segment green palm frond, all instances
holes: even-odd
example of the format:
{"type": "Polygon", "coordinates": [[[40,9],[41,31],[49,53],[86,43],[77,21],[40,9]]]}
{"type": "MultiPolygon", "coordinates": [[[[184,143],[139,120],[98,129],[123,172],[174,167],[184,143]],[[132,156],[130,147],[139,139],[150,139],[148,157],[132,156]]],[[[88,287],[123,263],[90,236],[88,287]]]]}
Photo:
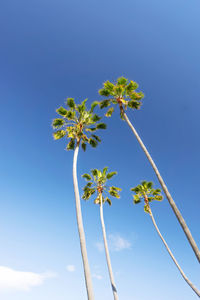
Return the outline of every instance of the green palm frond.
{"type": "Polygon", "coordinates": [[[76,108],[76,104],[75,103],[74,98],[67,98],[67,102],[65,103],[70,107],[68,108],[75,109],[76,108]]]}
{"type": "Polygon", "coordinates": [[[63,118],[57,118],[53,120],[52,125],[53,129],[63,129],[57,131],[53,133],[54,139],[60,139],[65,136],[70,139],[73,139],[73,141],[70,141],[67,147],[68,150],[74,149],[75,145],[80,145],[85,152],[87,143],[91,145],[92,147],[96,147],[101,140],[98,135],[91,134],[100,129],[106,129],[106,124],[98,122],[102,118],[93,112],[94,108],[99,104],[97,101],[92,103],[90,108],[88,111],[86,106],[87,98],[79,104],[77,106],[73,98],[67,98],[66,104],[69,108],[68,110],[61,106],[55,111],[63,118]]]}
{"type": "Polygon", "coordinates": [[[53,135],[54,139],[57,140],[63,138],[66,134],[67,133],[63,130],[59,130],[53,133],[53,135]]]}
{"type": "Polygon", "coordinates": [[[91,135],[97,142],[101,142],[101,139],[96,135],[93,134],[91,135]]]}
{"type": "Polygon", "coordinates": [[[86,173],[81,176],[87,180],[88,182],[85,186],[83,190],[84,192],[83,199],[87,200],[90,196],[91,192],[91,189],[96,191],[97,192],[97,196],[95,200],[94,201],[95,204],[100,204],[100,199],[102,199],[102,203],[108,202],[109,206],[110,205],[112,204],[110,198],[111,197],[104,197],[104,193],[109,193],[112,197],[119,198],[120,198],[119,192],[121,191],[121,188],[114,186],[107,187],[107,182],[110,178],[116,174],[117,174],[117,172],[113,172],[107,173],[108,169],[108,167],[104,167],[103,170],[93,169],[91,171],[91,175],[86,173]],[[108,179],[107,176],[109,173],[110,175],[108,179]],[[91,185],[93,185],[92,189],[91,185]]]}
{"type": "Polygon", "coordinates": [[[107,112],[105,114],[106,117],[111,117],[114,111],[114,107],[110,107],[112,108],[109,108],[107,112]]]}
{"type": "Polygon", "coordinates": [[[161,190],[159,189],[153,189],[153,184],[152,182],[142,181],[141,184],[133,188],[131,188],[131,191],[135,192],[135,195],[133,195],[133,201],[135,204],[140,203],[143,198],[145,200],[144,211],[148,213],[150,212],[150,208],[149,203],[155,200],[157,201],[161,201],[163,198],[163,196],[161,194],[161,190]]]}
{"type": "Polygon", "coordinates": [[[111,172],[107,174],[106,177],[107,179],[111,179],[113,176],[117,174],[117,172],[111,172]]]}
{"type": "Polygon", "coordinates": [[[87,144],[84,142],[83,143],[82,141],[81,146],[84,152],[86,151],[87,144]]]}
{"type": "Polygon", "coordinates": [[[121,77],[117,79],[117,85],[124,86],[126,86],[128,82],[128,79],[124,78],[125,77],[121,77]]]}
{"type": "Polygon", "coordinates": [[[105,202],[107,202],[111,207],[112,203],[111,200],[107,197],[105,198],[105,202]]]}
{"type": "Polygon", "coordinates": [[[65,123],[66,122],[62,119],[59,118],[55,119],[54,119],[52,123],[52,127],[56,129],[58,129],[62,127],[65,123]]]}
{"type": "Polygon", "coordinates": [[[74,150],[75,146],[75,139],[71,138],[70,141],[67,146],[67,150],[74,150]]]}
{"type": "Polygon", "coordinates": [[[86,173],[81,176],[86,179],[88,181],[92,180],[92,176],[91,178],[90,174],[86,173]]]}
{"type": "Polygon", "coordinates": [[[89,140],[89,144],[94,148],[96,148],[98,144],[98,142],[94,139],[90,138],[89,140]]]}
{"type": "Polygon", "coordinates": [[[105,123],[100,123],[98,124],[97,124],[96,128],[99,129],[106,129],[107,127],[105,123]]]}
{"type": "Polygon", "coordinates": [[[94,101],[91,105],[90,113],[91,111],[92,113],[94,109],[98,104],[99,106],[99,102],[98,101],[94,101]]]}
{"type": "MultiPolygon", "coordinates": [[[[108,89],[104,88],[99,90],[99,94],[102,96],[106,96],[106,97],[110,95],[110,91],[108,89]]],[[[103,108],[102,106],[101,108],[103,108]]],[[[100,105],[101,105],[101,104],[100,103],[100,105]]]]}
{"type": "Polygon", "coordinates": [[[92,117],[92,121],[95,122],[99,122],[97,121],[101,120],[101,117],[96,114],[95,113],[92,117]]]}
{"type": "MultiPolygon", "coordinates": [[[[127,106],[128,107],[132,109],[139,109],[142,103],[141,104],[141,99],[144,98],[144,94],[142,92],[138,92],[136,91],[138,88],[138,84],[132,80],[130,81],[124,77],[119,77],[115,83],[111,83],[110,81],[106,81],[103,85],[103,88],[99,90],[99,94],[104,97],[111,98],[112,96],[112,99],[105,99],[101,101],[99,105],[101,109],[110,106],[111,103],[120,105],[120,113],[122,120],[123,118],[123,109],[127,110],[127,106]]],[[[113,109],[110,108],[104,116],[111,117],[112,113],[113,113],[113,109]]]]}
{"type": "Polygon", "coordinates": [[[64,108],[62,106],[60,107],[55,111],[60,115],[63,116],[67,116],[66,115],[68,111],[64,108]]]}
{"type": "Polygon", "coordinates": [[[110,106],[110,100],[104,100],[100,102],[99,105],[102,110],[104,108],[110,106]]]}

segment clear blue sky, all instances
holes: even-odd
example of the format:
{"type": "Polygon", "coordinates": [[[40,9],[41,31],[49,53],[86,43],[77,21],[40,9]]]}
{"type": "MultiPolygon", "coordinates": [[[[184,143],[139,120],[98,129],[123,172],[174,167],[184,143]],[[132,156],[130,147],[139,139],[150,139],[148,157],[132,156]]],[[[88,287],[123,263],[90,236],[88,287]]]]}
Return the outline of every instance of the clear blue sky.
{"type": "MultiPolygon", "coordinates": [[[[0,191],[0,292],[1,300],[65,300],[81,300],[86,298],[75,215],[75,209],[72,179],[72,164],[73,152],[66,152],[64,141],[53,142],[51,122],[56,115],[55,109],[64,103],[65,97],[73,97],[78,101],[88,98],[89,103],[100,98],[97,92],[105,80],[113,80],[122,75],[138,82],[141,90],[145,93],[142,110],[128,114],[157,164],[199,247],[200,246],[199,195],[200,144],[199,140],[200,124],[199,120],[200,68],[199,60],[200,46],[199,30],[200,26],[200,1],[175,1],[141,0],[109,1],[51,0],[20,1],[2,0],[0,6],[0,34],[1,38],[0,59],[1,146],[0,191]]],[[[133,206],[130,188],[144,179],[153,181],[159,186],[150,166],[126,124],[119,119],[116,111],[112,119],[106,120],[109,129],[102,133],[102,143],[96,150],[90,149],[85,153],[80,153],[78,164],[79,176],[94,167],[101,168],[108,165],[111,170],[118,170],[118,175],[112,183],[122,187],[121,199],[113,201],[112,208],[105,206],[105,220],[111,248],[111,257],[120,299],[133,300],[190,300],[198,298],[183,280],[160,241],[148,215],[144,214],[142,205],[133,206]]],[[[104,254],[101,250],[102,241],[98,207],[91,202],[82,205],[88,252],[93,278],[96,300],[107,300],[112,298],[104,254]]],[[[195,285],[200,287],[199,265],[166,199],[161,203],[153,203],[152,208],[159,227],[186,274],[195,285]]],[[[79,179],[81,189],[85,180],[79,179]]]]}

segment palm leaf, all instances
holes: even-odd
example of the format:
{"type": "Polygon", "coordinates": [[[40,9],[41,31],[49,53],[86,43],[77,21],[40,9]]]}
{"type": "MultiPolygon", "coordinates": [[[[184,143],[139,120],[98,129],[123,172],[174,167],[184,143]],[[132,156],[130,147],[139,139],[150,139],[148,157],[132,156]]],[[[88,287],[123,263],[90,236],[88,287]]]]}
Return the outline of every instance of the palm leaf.
{"type": "Polygon", "coordinates": [[[108,100],[105,100],[101,101],[99,105],[100,107],[100,109],[102,109],[106,107],[110,106],[110,101],[108,100]]]}
{"type": "Polygon", "coordinates": [[[89,144],[94,148],[96,148],[96,147],[98,144],[98,142],[94,139],[90,138],[89,140],[89,144]]]}
{"type": "Polygon", "coordinates": [[[90,113],[91,111],[92,113],[94,109],[98,104],[99,106],[99,102],[98,101],[94,101],[91,105],[90,113]]]}
{"type": "Polygon", "coordinates": [[[107,127],[105,123],[100,123],[98,124],[97,124],[96,128],[99,129],[106,129],[107,127]]]}
{"type": "Polygon", "coordinates": [[[66,131],[62,130],[59,130],[53,133],[53,135],[54,139],[57,140],[62,138],[66,135],[66,131]]]}
{"type": "Polygon", "coordinates": [[[115,172],[111,172],[107,174],[106,178],[109,179],[110,179],[115,175],[117,174],[116,170],[115,172]]]}
{"type": "Polygon", "coordinates": [[[114,107],[110,107],[112,108],[109,108],[105,115],[107,117],[111,117],[113,112],[114,112],[114,107]]]}
{"type": "Polygon", "coordinates": [[[75,139],[72,138],[68,144],[67,146],[67,150],[74,150],[75,146],[75,139]]]}
{"type": "Polygon", "coordinates": [[[64,108],[62,106],[60,107],[55,111],[60,115],[63,116],[67,116],[66,115],[68,111],[64,108]]]}
{"type": "Polygon", "coordinates": [[[92,177],[90,176],[91,175],[86,173],[81,176],[86,179],[88,181],[92,180],[92,177]]]}
{"type": "Polygon", "coordinates": [[[101,142],[101,139],[96,135],[93,134],[91,135],[96,141],[101,142]]]}
{"type": "Polygon", "coordinates": [[[58,129],[62,127],[65,123],[66,122],[62,119],[58,118],[56,119],[54,119],[52,123],[52,127],[58,129]]]}
{"type": "Polygon", "coordinates": [[[67,98],[67,104],[71,109],[75,109],[76,107],[75,103],[74,98],[67,98]]]}

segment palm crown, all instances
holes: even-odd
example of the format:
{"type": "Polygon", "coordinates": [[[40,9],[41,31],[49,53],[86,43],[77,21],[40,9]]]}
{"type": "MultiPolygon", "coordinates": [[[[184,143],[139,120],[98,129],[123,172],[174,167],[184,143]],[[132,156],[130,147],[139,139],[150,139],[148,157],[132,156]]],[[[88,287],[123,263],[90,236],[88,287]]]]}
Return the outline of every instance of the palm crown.
{"type": "Polygon", "coordinates": [[[135,192],[135,195],[133,195],[133,200],[134,204],[136,204],[140,203],[143,198],[145,203],[144,207],[144,211],[148,213],[150,213],[150,209],[149,202],[151,202],[154,200],[160,201],[164,198],[163,197],[161,194],[161,190],[159,189],[155,189],[153,188],[153,184],[152,182],[142,181],[141,184],[133,188],[130,190],[135,192]]]}
{"type": "MultiPolygon", "coordinates": [[[[117,79],[116,83],[111,83],[110,81],[106,81],[103,85],[103,88],[99,90],[99,94],[103,96],[107,97],[110,99],[106,99],[100,102],[99,106],[102,108],[108,107],[112,104],[119,104],[121,115],[122,118],[123,116],[123,109],[127,109],[127,107],[131,108],[132,109],[139,109],[141,105],[141,100],[144,96],[145,95],[141,92],[136,92],[137,87],[138,89],[138,84],[132,80],[130,81],[123,77],[121,77],[117,79]]],[[[109,108],[106,114],[105,115],[110,118],[114,110],[114,107],[110,107],[112,108],[109,108]]]]}
{"type": "Polygon", "coordinates": [[[107,202],[110,206],[112,204],[111,200],[106,195],[108,192],[110,196],[117,198],[120,198],[119,192],[122,189],[114,186],[110,186],[112,187],[107,186],[107,180],[111,179],[113,176],[117,174],[117,172],[106,172],[108,171],[108,167],[104,167],[102,171],[95,169],[91,170],[91,175],[89,174],[83,174],[82,177],[86,179],[87,183],[83,190],[84,192],[83,196],[81,197],[85,200],[88,200],[93,194],[97,193],[97,197],[94,201],[95,204],[99,204],[107,202]]]}
{"type": "Polygon", "coordinates": [[[93,134],[96,130],[101,129],[106,129],[106,124],[102,123],[97,123],[100,121],[101,117],[93,113],[94,108],[99,103],[95,102],[92,102],[90,110],[87,110],[86,105],[87,98],[80,105],[76,105],[73,98],[67,98],[66,104],[68,109],[61,106],[55,111],[63,118],[57,118],[53,120],[52,125],[56,130],[53,134],[55,140],[65,137],[69,138],[70,140],[67,146],[67,150],[73,150],[78,142],[79,145],[81,143],[82,148],[85,152],[86,148],[86,144],[89,143],[92,147],[96,147],[101,140],[97,135],[93,134]]]}

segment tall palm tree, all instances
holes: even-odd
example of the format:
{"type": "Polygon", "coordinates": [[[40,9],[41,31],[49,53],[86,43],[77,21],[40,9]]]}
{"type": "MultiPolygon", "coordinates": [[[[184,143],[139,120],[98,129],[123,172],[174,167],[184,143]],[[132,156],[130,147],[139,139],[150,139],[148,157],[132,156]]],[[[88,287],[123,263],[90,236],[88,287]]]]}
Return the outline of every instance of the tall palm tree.
{"type": "MultiPolygon", "coordinates": [[[[103,96],[109,98],[100,102],[100,108],[108,107],[112,104],[118,104],[120,109],[121,118],[125,120],[131,129],[139,143],[151,165],[159,181],[168,201],[172,208],[186,236],[199,262],[200,262],[200,252],[194,239],[187,225],[171,195],[169,192],[167,187],[156,165],[151,156],[130,120],[125,112],[128,107],[132,109],[139,109],[141,105],[141,100],[144,96],[142,92],[136,92],[138,85],[137,83],[131,80],[130,82],[125,77],[120,77],[115,84],[111,83],[110,81],[106,81],[103,86],[103,88],[99,90],[99,94],[103,96]]],[[[110,117],[114,110],[114,106],[110,106],[105,116],[110,117]]]]}
{"type": "Polygon", "coordinates": [[[141,184],[131,189],[135,194],[133,197],[133,202],[136,204],[140,203],[143,199],[144,201],[144,211],[149,214],[153,223],[158,234],[165,246],[168,252],[181,274],[184,279],[197,295],[200,297],[200,292],[192,283],[186,276],[173,255],[165,240],[159,230],[156,223],[152,212],[150,206],[150,202],[155,201],[153,200],[161,201],[163,198],[161,194],[161,190],[159,189],[155,189],[153,188],[153,184],[152,182],[143,181],[141,184]]]}
{"type": "Polygon", "coordinates": [[[87,110],[86,105],[87,99],[77,106],[73,98],[68,98],[66,103],[67,109],[61,106],[56,111],[61,117],[53,120],[52,127],[57,130],[53,134],[55,140],[57,140],[65,137],[70,140],[67,146],[67,150],[74,150],[73,167],[73,180],[75,196],[77,222],[79,235],[82,258],[83,263],[85,280],[88,298],[90,300],[94,299],[91,277],[87,254],[85,236],[82,218],[80,199],[77,176],[77,159],[80,145],[85,152],[87,143],[94,147],[101,141],[99,137],[93,133],[99,129],[106,129],[106,124],[102,123],[97,123],[102,119],[98,115],[93,113],[93,111],[97,103],[94,102],[91,106],[90,110],[87,110]]]}
{"type": "Polygon", "coordinates": [[[82,197],[84,200],[88,200],[92,195],[96,193],[97,195],[96,199],[94,201],[95,204],[99,204],[100,208],[100,217],[102,228],[103,237],[106,257],[109,274],[112,289],[114,300],[118,300],[118,296],[117,291],[115,284],[114,279],[111,263],[108,246],[107,242],[105,225],[104,221],[103,212],[103,204],[107,202],[110,206],[112,204],[111,200],[104,194],[109,193],[112,197],[119,198],[120,198],[119,191],[121,191],[121,189],[117,187],[113,186],[109,187],[107,185],[107,180],[111,179],[113,176],[117,174],[117,172],[113,172],[107,173],[108,169],[106,166],[102,171],[95,169],[91,170],[91,175],[89,174],[85,174],[81,176],[86,179],[87,183],[85,187],[84,188],[84,193],[82,197]]]}

